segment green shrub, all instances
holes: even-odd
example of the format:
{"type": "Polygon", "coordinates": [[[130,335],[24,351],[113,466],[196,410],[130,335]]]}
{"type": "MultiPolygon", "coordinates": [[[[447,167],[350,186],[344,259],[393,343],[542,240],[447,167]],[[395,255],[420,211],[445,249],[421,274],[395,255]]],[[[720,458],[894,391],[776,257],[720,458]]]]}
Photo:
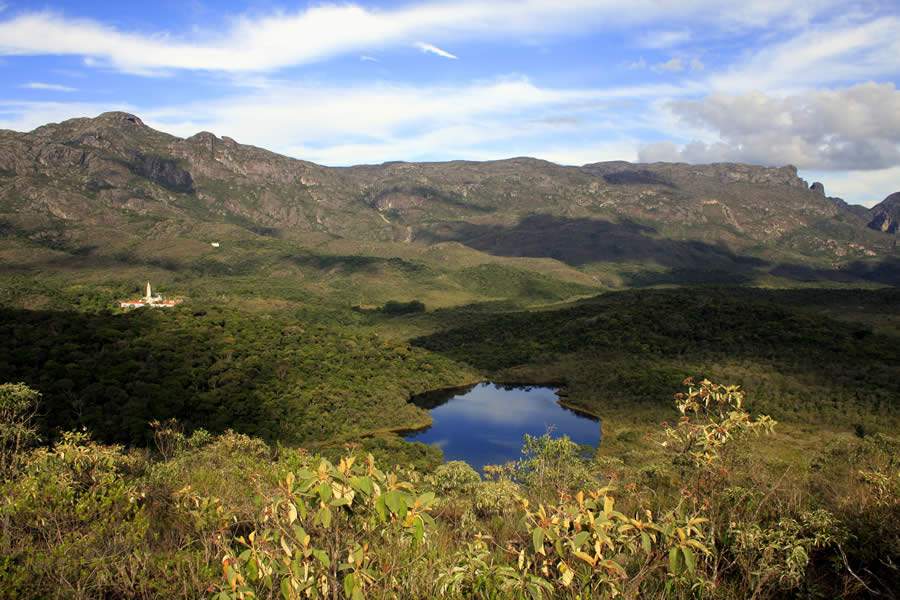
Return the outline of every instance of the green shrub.
{"type": "Polygon", "coordinates": [[[5,477],[19,467],[27,450],[38,441],[37,430],[35,420],[40,393],[22,383],[0,385],[0,477],[5,477]]]}
{"type": "Polygon", "coordinates": [[[436,493],[442,496],[453,496],[469,492],[475,485],[481,482],[481,476],[469,464],[463,461],[450,461],[437,467],[431,476],[430,481],[436,493]]]}

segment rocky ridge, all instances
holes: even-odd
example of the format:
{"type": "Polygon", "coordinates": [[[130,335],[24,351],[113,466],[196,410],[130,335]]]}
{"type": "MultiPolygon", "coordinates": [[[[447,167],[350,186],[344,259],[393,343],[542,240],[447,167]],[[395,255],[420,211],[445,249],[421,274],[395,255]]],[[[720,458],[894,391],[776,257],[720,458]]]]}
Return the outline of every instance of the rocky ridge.
{"type": "Polygon", "coordinates": [[[333,168],[281,155],[205,131],[184,139],[150,128],[133,114],[115,112],[42,126],[29,133],[0,131],[0,225],[33,241],[55,236],[59,247],[76,245],[87,238],[102,242],[104,234],[91,229],[105,228],[125,237],[147,235],[148,227],[171,236],[203,225],[238,227],[249,235],[301,239],[316,234],[363,243],[438,245],[453,242],[485,254],[553,259],[583,270],[589,264],[652,262],[672,268],[713,268],[703,262],[713,256],[718,269],[733,269],[739,256],[838,265],[843,261],[891,257],[894,250],[884,233],[896,233],[896,194],[870,212],[826,196],[822,183],[807,184],[792,166],[768,167],[728,163],[697,165],[674,163],[635,164],[616,161],[569,167],[527,157],[485,162],[393,163],[333,168]],[[573,251],[574,240],[589,251],[573,251]]]}

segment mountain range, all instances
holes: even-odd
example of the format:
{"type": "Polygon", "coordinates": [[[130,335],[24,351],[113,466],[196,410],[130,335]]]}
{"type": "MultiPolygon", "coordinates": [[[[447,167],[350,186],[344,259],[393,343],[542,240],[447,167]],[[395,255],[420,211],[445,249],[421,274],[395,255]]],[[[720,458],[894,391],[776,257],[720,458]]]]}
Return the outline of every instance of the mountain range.
{"type": "Polygon", "coordinates": [[[136,281],[151,277],[177,287],[202,278],[262,279],[260,286],[271,291],[293,287],[313,296],[335,296],[355,304],[416,297],[441,305],[490,299],[555,300],[604,289],[660,284],[727,283],[782,285],[814,282],[858,284],[900,284],[900,258],[896,246],[900,207],[900,193],[895,193],[870,210],[827,196],[821,183],[807,184],[791,165],[777,168],[737,164],[630,163],[618,161],[568,167],[527,157],[484,162],[461,161],[328,167],[291,158],[205,131],[184,139],[148,127],[135,115],[113,112],[46,125],[26,133],[0,130],[0,253],[2,274],[38,274],[80,281],[136,281]]]}

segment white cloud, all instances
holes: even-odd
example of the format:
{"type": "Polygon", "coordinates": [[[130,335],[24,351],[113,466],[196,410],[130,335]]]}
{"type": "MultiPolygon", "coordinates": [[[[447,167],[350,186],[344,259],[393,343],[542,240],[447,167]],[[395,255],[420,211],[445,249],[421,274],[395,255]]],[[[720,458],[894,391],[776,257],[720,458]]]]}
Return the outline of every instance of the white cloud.
{"type": "Polygon", "coordinates": [[[646,60],[642,57],[637,60],[638,61],[633,61],[627,64],[626,67],[631,70],[638,70],[645,69],[648,65],[646,60]]]}
{"type": "Polygon", "coordinates": [[[705,140],[696,140],[682,146],[667,142],[648,145],[641,150],[641,160],[676,160],[695,163],[730,161],[764,164],[794,164],[801,168],[825,170],[876,170],[900,165],[900,92],[891,84],[866,83],[836,90],[816,91],[780,97],[756,92],[739,95],[714,94],[699,100],[677,100],[669,104],[670,109],[688,125],[709,131],[711,135],[705,140]]]}
{"type": "Polygon", "coordinates": [[[74,92],[78,90],[76,88],[65,85],[41,82],[29,82],[20,86],[21,88],[26,89],[49,91],[66,92],[74,92]]]}
{"type": "Polygon", "coordinates": [[[737,93],[757,91],[796,90],[806,87],[879,78],[900,73],[900,17],[882,17],[868,21],[848,23],[842,20],[832,24],[811,28],[780,43],[774,43],[752,54],[725,71],[710,78],[710,88],[723,93],[737,93]]]}
{"type": "Polygon", "coordinates": [[[88,58],[87,64],[106,64],[132,73],[152,74],[171,69],[235,71],[266,71],[315,61],[343,53],[415,43],[417,39],[427,38],[442,42],[465,39],[514,39],[577,32],[591,29],[636,26],[659,22],[688,23],[697,28],[711,24],[719,28],[768,27],[802,24],[829,7],[840,4],[839,0],[799,0],[792,2],[749,2],[738,5],[722,0],[684,0],[680,2],[659,2],[655,0],[633,0],[625,11],[618,0],[496,0],[423,2],[388,10],[369,9],[356,4],[321,4],[301,11],[272,13],[264,16],[234,18],[224,28],[182,36],[167,32],[148,34],[124,31],[92,20],[66,17],[52,12],[26,12],[0,22],[0,53],[8,55],[76,55],[88,58]]]}
{"type": "Polygon", "coordinates": [[[359,60],[366,62],[379,62],[378,59],[372,56],[368,55],[361,55],[359,60]]]}
{"type": "Polygon", "coordinates": [[[653,66],[653,70],[659,72],[680,72],[684,70],[684,65],[682,60],[676,56],[667,61],[653,66]]]}
{"type": "Polygon", "coordinates": [[[653,32],[639,36],[638,45],[645,48],[656,49],[662,49],[682,45],[691,40],[693,36],[689,30],[679,30],[675,31],[661,31],[653,32]]]}
{"type": "Polygon", "coordinates": [[[119,110],[129,112],[137,112],[135,107],[126,103],[103,104],[70,102],[56,102],[0,101],[0,129],[9,129],[17,131],[30,131],[40,126],[73,118],[96,115],[104,111],[119,110]]]}
{"type": "Polygon", "coordinates": [[[453,59],[457,59],[459,58],[455,55],[434,45],[423,42],[419,42],[414,45],[418,48],[423,52],[427,53],[431,53],[444,58],[453,59]]]}
{"type": "Polygon", "coordinates": [[[634,159],[638,141],[627,132],[647,125],[643,118],[636,121],[631,109],[660,95],[671,96],[683,93],[685,89],[667,84],[613,88],[546,88],[523,78],[507,78],[460,85],[362,84],[348,87],[314,82],[299,84],[273,80],[264,86],[243,88],[228,97],[161,107],[144,107],[51,102],[0,102],[0,127],[22,131],[67,118],[98,114],[107,110],[125,110],[140,115],[150,126],[185,137],[204,129],[295,157],[332,165],[342,165],[393,160],[495,159],[518,155],[531,155],[574,165],[614,158],[634,159]]]}
{"type": "MultiPolygon", "coordinates": [[[[682,87],[659,85],[616,88],[557,89],[537,86],[525,78],[484,81],[461,86],[439,85],[425,86],[382,84],[336,87],[319,83],[281,84],[218,100],[144,111],[141,116],[153,126],[185,136],[204,129],[226,134],[243,143],[250,143],[302,158],[332,164],[440,158],[481,157],[487,151],[493,158],[556,148],[563,145],[549,140],[561,133],[572,135],[568,146],[596,146],[598,133],[603,130],[603,139],[617,139],[630,124],[620,109],[622,102],[642,102],[661,94],[668,96],[684,93],[682,87]],[[588,132],[594,137],[588,142],[574,140],[588,132]]],[[[630,146],[630,155],[634,156],[634,144],[630,146]]]]}
{"type": "Polygon", "coordinates": [[[651,65],[642,57],[639,59],[626,64],[626,67],[631,70],[640,70],[648,68],[654,72],[659,73],[677,73],[688,70],[695,71],[704,70],[705,66],[697,57],[691,58],[687,63],[685,58],[679,57],[671,57],[668,61],[657,63],[651,65]]]}
{"type": "Polygon", "coordinates": [[[829,196],[841,197],[846,201],[853,204],[859,204],[870,207],[882,201],[887,195],[900,190],[900,165],[885,169],[864,171],[818,172],[811,171],[801,172],[802,176],[811,181],[822,181],[829,196]]]}

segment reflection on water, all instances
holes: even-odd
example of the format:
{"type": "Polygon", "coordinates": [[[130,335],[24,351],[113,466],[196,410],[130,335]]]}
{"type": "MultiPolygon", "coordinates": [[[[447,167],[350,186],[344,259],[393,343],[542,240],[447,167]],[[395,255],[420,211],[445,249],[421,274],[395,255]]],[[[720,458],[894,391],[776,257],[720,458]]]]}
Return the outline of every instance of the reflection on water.
{"type": "Polygon", "coordinates": [[[406,439],[435,445],[443,449],[445,460],[465,460],[478,470],[487,464],[499,464],[520,458],[523,434],[542,435],[552,428],[554,437],[566,435],[579,444],[598,446],[600,439],[600,428],[597,419],[560,406],[555,389],[546,387],[501,386],[490,383],[483,383],[470,388],[431,392],[414,398],[413,402],[430,411],[434,424],[429,428],[407,434],[406,439]]]}

